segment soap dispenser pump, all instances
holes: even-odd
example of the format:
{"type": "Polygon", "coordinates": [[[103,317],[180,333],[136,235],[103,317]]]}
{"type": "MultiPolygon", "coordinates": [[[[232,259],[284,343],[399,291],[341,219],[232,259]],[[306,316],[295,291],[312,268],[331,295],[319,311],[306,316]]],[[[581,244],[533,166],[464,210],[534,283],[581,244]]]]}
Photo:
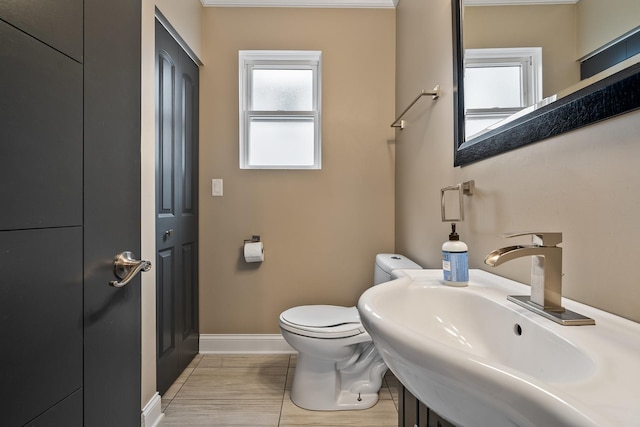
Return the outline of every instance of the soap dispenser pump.
{"type": "Polygon", "coordinates": [[[451,225],[452,230],[448,240],[442,246],[442,257],[444,280],[446,285],[451,286],[460,287],[467,286],[469,278],[468,259],[468,247],[464,242],[460,241],[459,236],[456,232],[456,226],[454,222],[451,225]]]}

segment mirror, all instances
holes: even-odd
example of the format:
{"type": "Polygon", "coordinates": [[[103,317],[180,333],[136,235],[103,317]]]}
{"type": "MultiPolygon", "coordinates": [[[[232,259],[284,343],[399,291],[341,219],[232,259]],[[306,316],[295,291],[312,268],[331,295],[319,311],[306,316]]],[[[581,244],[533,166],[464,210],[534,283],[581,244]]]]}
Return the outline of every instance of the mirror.
{"type": "MultiPolygon", "coordinates": [[[[640,41],[640,8],[635,0],[614,0],[631,9],[621,14],[632,17],[624,25],[633,26],[635,32],[616,28],[601,32],[600,37],[610,37],[616,31],[622,31],[624,36],[604,41],[592,37],[595,31],[586,31],[581,40],[579,36],[564,48],[556,41],[567,37],[557,36],[555,42],[546,45],[542,42],[535,45],[542,47],[542,101],[524,108],[515,109],[516,113],[505,119],[499,119],[487,129],[473,131],[475,135],[465,138],[465,89],[464,85],[465,67],[463,33],[468,30],[469,35],[492,32],[481,29],[498,26],[481,19],[497,19],[503,13],[511,13],[520,8],[544,7],[549,8],[553,5],[537,6],[496,6],[469,7],[464,11],[463,0],[452,0],[454,64],[454,166],[463,166],[522,146],[558,135],[621,114],[640,108],[640,66],[638,62],[640,41]],[[590,46],[612,47],[601,54],[590,57],[586,55],[582,67],[575,57],[556,62],[555,58],[560,50],[599,52],[590,46]],[[620,58],[607,62],[622,46],[628,59],[620,58]],[[605,68],[621,59],[623,61],[601,72],[603,62],[605,68]],[[463,26],[463,14],[469,22],[463,26]]],[[[516,39],[512,35],[503,38],[501,45],[496,45],[496,38],[492,41],[467,40],[467,44],[474,48],[534,47],[530,42],[528,47],[521,40],[519,46],[505,46],[504,40],[516,39]]],[[[568,12],[588,16],[583,7],[604,3],[592,0],[580,0],[580,6],[573,0],[558,0],[562,8],[582,8],[577,12],[573,10],[568,12]]],[[[545,11],[548,21],[561,17],[562,13],[545,11]]],[[[483,0],[466,0],[467,4],[489,3],[483,0]]],[[[578,28],[570,28],[573,33],[579,33],[578,28]]],[[[523,2],[519,0],[511,0],[511,4],[523,2]]],[[[491,4],[507,2],[493,0],[491,4]]],[[[527,13],[531,20],[531,8],[527,13]]],[[[557,28],[565,26],[555,23],[557,28]]]]}

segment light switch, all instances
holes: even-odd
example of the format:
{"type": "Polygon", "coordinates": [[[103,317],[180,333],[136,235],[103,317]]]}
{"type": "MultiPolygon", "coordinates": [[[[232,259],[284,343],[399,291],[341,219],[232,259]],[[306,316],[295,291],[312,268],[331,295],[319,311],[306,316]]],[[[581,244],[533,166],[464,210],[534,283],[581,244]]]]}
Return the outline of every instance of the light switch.
{"type": "Polygon", "coordinates": [[[223,179],[212,179],[212,196],[223,196],[223,179]]]}

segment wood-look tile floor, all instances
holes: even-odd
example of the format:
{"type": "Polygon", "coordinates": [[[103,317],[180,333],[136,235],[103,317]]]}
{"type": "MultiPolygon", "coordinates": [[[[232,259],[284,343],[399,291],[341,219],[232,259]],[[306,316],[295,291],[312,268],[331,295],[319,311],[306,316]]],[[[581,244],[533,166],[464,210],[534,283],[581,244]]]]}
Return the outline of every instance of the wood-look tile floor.
{"type": "Polygon", "coordinates": [[[390,372],[385,376],[378,403],[370,409],[353,411],[310,411],[302,409],[293,404],[289,396],[295,365],[296,355],[198,355],[162,398],[164,416],[158,427],[217,426],[264,426],[279,427],[302,426],[327,427],[350,426],[397,427],[397,381],[390,372]]]}

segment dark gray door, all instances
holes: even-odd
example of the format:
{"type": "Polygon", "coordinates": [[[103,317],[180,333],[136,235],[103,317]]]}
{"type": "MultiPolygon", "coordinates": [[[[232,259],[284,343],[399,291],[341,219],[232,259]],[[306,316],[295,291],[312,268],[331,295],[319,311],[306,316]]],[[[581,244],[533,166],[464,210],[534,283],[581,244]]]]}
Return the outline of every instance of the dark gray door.
{"type": "Polygon", "coordinates": [[[157,254],[156,258],[157,296],[157,384],[160,395],[164,393],[198,352],[198,253],[197,230],[198,193],[197,178],[198,144],[198,111],[199,75],[197,66],[161,24],[156,20],[156,79],[158,96],[156,102],[157,145],[156,150],[156,238],[157,254]]]}
{"type": "Polygon", "coordinates": [[[0,423],[4,426],[140,426],[140,282],[118,290],[107,284],[113,279],[112,260],[116,253],[129,249],[139,254],[140,218],[140,0],[24,0],[0,2],[0,214],[0,332],[4,343],[0,352],[0,423]]]}

